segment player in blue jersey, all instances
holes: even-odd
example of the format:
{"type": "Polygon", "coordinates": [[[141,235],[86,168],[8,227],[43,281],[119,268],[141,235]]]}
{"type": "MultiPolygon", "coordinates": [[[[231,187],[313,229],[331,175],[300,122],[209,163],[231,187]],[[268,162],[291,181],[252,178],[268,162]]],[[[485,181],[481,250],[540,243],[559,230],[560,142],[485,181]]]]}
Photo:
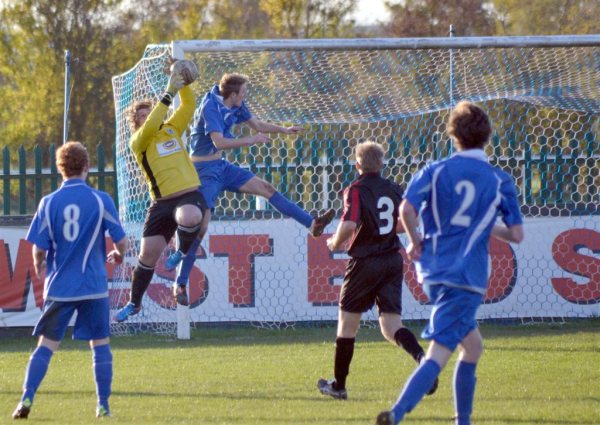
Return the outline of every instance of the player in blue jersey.
{"type": "MultiPolygon", "coordinates": [[[[269,183],[247,170],[222,159],[222,151],[241,147],[270,142],[269,138],[262,133],[298,134],[302,128],[295,126],[285,127],[261,121],[252,115],[245,102],[249,78],[242,74],[232,73],[223,75],[221,82],[205,95],[195,112],[190,139],[191,157],[202,183],[200,190],[210,210],[214,209],[216,199],[221,192],[228,191],[257,195],[267,199],[270,204],[281,213],[292,218],[307,228],[314,237],[319,236],[334,217],[335,212],[331,209],[321,216],[313,217],[307,212],[286,198],[269,183]],[[236,138],[231,133],[232,125],[245,123],[258,133],[251,136],[236,138]]],[[[186,287],[190,272],[196,259],[194,254],[207,230],[211,212],[207,211],[209,218],[203,222],[198,240],[190,249],[191,255],[186,256],[178,272],[177,283],[174,287],[174,294],[180,304],[187,304],[186,287]]],[[[165,266],[169,269],[175,268],[183,256],[177,252],[171,255],[165,266]]]]}
{"type": "MultiPolygon", "coordinates": [[[[344,211],[335,234],[327,240],[327,246],[332,252],[341,249],[349,242],[348,253],[351,258],[348,262],[340,295],[337,333],[335,343],[334,380],[319,379],[317,386],[321,393],[337,399],[347,399],[346,381],[354,351],[355,340],[360,324],[362,314],[377,305],[381,332],[387,340],[407,351],[418,364],[424,357],[424,351],[412,332],[401,321],[402,301],[403,260],[399,250],[401,246],[397,233],[402,231],[399,219],[399,207],[402,200],[402,190],[399,185],[382,177],[381,172],[384,165],[384,149],[380,144],[367,141],[356,146],[356,166],[360,177],[344,190],[344,211]]],[[[437,382],[431,386],[428,393],[433,394],[437,387],[437,382]]]]}
{"type": "Polygon", "coordinates": [[[414,408],[445,366],[455,349],[460,348],[454,374],[455,424],[470,425],[476,380],[475,370],[483,349],[483,341],[476,322],[476,313],[485,295],[488,277],[488,248],[490,235],[508,242],[520,243],[524,238],[523,222],[513,179],[506,173],[490,165],[483,150],[491,135],[491,125],[487,114],[475,104],[463,100],[452,110],[448,124],[448,132],[458,153],[449,158],[428,164],[412,178],[401,206],[401,219],[410,241],[407,252],[416,265],[417,275],[433,305],[429,323],[422,336],[431,341],[425,360],[410,377],[392,410],[379,413],[376,423],[380,425],[397,424],[414,408]],[[420,210],[423,226],[423,237],[418,230],[418,214],[420,210]],[[504,224],[496,223],[498,212],[504,224]]]}
{"type": "Polygon", "coordinates": [[[33,258],[36,275],[45,277],[43,312],[32,334],[39,336],[39,342],[28,363],[21,400],[13,414],[13,419],[24,419],[28,417],[37,390],[45,375],[52,356],[63,338],[72,315],[77,312],[73,334],[74,339],[88,340],[93,353],[93,367],[98,397],[96,417],[111,416],[108,401],[111,392],[112,372],[112,356],[109,343],[109,305],[106,260],[105,232],[107,231],[112,239],[114,248],[108,255],[108,261],[120,262],[125,254],[127,245],[124,231],[119,221],[114,203],[108,194],[92,188],[85,183],[88,172],[88,153],[80,142],[68,142],[57,150],[56,164],[64,180],[60,188],[42,199],[27,234],[27,240],[33,244],[33,258]]]}

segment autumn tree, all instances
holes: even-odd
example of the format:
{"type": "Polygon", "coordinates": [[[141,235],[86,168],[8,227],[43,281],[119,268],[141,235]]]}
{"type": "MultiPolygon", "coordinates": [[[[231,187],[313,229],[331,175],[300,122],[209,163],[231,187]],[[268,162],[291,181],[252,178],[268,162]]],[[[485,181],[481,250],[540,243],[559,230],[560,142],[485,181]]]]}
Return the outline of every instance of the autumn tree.
{"type": "Polygon", "coordinates": [[[600,2],[592,0],[532,0],[525,2],[517,0],[492,0],[491,5],[491,10],[496,23],[496,35],[543,35],[566,34],[595,34],[600,33],[600,2]]]}
{"type": "Polygon", "coordinates": [[[354,36],[354,21],[350,18],[356,7],[356,0],[260,0],[260,7],[269,17],[274,36],[278,38],[316,38],[349,37],[354,36]]]}
{"type": "Polygon", "coordinates": [[[89,0],[84,2],[76,0],[25,0],[9,2],[1,9],[0,77],[3,83],[0,89],[0,93],[7,102],[0,112],[0,119],[5,129],[5,143],[29,146],[36,144],[44,146],[62,144],[63,134],[64,85],[64,51],[70,50],[73,58],[71,64],[72,80],[69,119],[69,138],[91,145],[103,142],[109,149],[114,141],[114,114],[111,79],[116,70],[121,70],[139,58],[140,53],[123,48],[127,28],[111,13],[120,1],[89,0]]]}
{"type": "Polygon", "coordinates": [[[494,27],[494,22],[485,0],[446,0],[441,2],[436,0],[404,0],[400,1],[386,1],[385,3],[391,15],[389,22],[385,25],[385,35],[396,37],[435,37],[448,36],[450,24],[454,25],[456,36],[477,36],[493,35],[494,27]]]}

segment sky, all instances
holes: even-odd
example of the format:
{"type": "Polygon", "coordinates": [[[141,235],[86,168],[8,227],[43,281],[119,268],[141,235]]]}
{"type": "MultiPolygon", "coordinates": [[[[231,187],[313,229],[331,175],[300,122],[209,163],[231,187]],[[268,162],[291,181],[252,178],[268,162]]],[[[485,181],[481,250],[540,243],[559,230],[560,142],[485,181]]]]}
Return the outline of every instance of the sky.
{"type": "Polygon", "coordinates": [[[389,17],[384,4],[384,0],[358,0],[357,5],[357,10],[354,16],[358,24],[368,25],[377,23],[377,21],[386,21],[389,17]]]}

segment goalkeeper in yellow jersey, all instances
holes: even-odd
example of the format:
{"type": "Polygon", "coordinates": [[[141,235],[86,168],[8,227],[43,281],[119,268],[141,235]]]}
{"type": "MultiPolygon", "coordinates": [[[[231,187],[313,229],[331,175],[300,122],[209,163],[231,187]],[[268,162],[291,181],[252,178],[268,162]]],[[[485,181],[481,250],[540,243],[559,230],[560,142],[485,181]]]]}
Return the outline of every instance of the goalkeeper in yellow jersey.
{"type": "Polygon", "coordinates": [[[156,262],[176,231],[179,243],[178,250],[184,257],[198,235],[206,210],[206,204],[203,197],[199,191],[200,181],[182,140],[181,136],[188,126],[194,114],[195,98],[191,88],[184,85],[183,77],[177,72],[172,71],[169,80],[167,88],[160,101],[155,105],[149,100],[136,102],[128,108],[127,117],[132,133],[129,145],[147,181],[152,203],[146,214],[138,261],[133,273],[130,301],[115,317],[116,321],[123,322],[140,311],[142,298],[152,278],[156,262]],[[170,118],[163,122],[174,97],[179,92],[181,104],[170,118]]]}

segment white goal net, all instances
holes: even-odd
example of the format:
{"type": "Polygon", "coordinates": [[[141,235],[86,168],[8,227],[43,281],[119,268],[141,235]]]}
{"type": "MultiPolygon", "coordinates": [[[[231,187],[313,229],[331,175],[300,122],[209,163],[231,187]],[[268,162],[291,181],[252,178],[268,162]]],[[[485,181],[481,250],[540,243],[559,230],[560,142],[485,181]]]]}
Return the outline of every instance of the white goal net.
{"type": "MultiPolygon", "coordinates": [[[[458,100],[476,101],[489,113],[495,130],[487,151],[493,163],[511,174],[519,187],[527,240],[517,248],[494,240],[491,244],[489,290],[479,314],[480,319],[546,319],[600,316],[600,222],[599,199],[600,176],[600,36],[554,36],[546,37],[338,40],[187,41],[148,46],[143,58],[129,71],[113,78],[117,126],[117,172],[121,218],[133,242],[126,264],[113,275],[111,298],[115,310],[126,303],[148,201],[146,184],[128,148],[129,133],[123,111],[133,101],[148,97],[158,98],[167,83],[163,68],[166,56],[191,59],[197,63],[201,78],[192,85],[198,100],[227,72],[241,72],[251,77],[247,102],[253,114],[261,120],[302,125],[301,135],[276,137],[270,144],[227,150],[224,157],[272,183],[280,192],[311,213],[333,208],[341,214],[341,190],[356,178],[352,153],[356,144],[367,139],[383,143],[387,150],[385,176],[403,185],[427,162],[453,154],[445,128],[448,112],[458,100]]],[[[335,320],[338,295],[347,256],[329,253],[324,242],[337,224],[337,218],[317,240],[295,221],[281,216],[258,198],[226,192],[218,200],[209,231],[199,251],[189,284],[191,321],[197,323],[247,322],[262,326],[279,326],[305,322],[335,320]]],[[[165,257],[160,260],[144,302],[144,313],[132,320],[134,328],[174,333],[176,318],[169,290],[175,274],[164,269],[165,257]]],[[[410,263],[404,263],[403,319],[427,318],[429,310],[410,263]]],[[[113,325],[116,332],[130,331],[132,325],[113,325]]],[[[237,135],[248,134],[248,129],[239,125],[237,135]]],[[[364,319],[377,319],[373,310],[364,319]]]]}

